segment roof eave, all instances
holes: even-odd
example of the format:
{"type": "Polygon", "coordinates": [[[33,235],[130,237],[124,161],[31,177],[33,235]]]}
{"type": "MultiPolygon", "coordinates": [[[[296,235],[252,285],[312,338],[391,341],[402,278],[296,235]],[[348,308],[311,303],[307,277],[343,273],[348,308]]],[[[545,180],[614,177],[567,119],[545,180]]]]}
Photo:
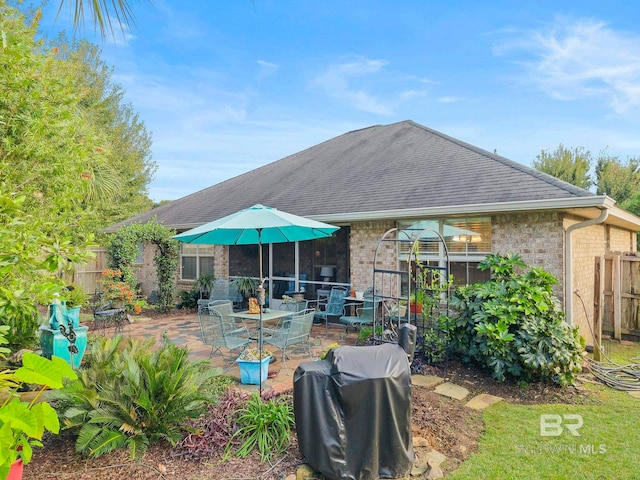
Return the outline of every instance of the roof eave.
{"type": "Polygon", "coordinates": [[[605,195],[591,195],[583,197],[519,201],[513,202],[502,202],[479,204],[469,204],[449,206],[427,207],[408,209],[340,213],[309,216],[309,218],[329,223],[347,223],[357,221],[384,220],[398,220],[425,217],[438,217],[464,215],[476,215],[526,211],[556,210],[573,211],[591,209],[611,209],[610,215],[620,219],[627,228],[640,230],[640,218],[620,208],[615,206],[615,202],[612,198],[605,195]]]}

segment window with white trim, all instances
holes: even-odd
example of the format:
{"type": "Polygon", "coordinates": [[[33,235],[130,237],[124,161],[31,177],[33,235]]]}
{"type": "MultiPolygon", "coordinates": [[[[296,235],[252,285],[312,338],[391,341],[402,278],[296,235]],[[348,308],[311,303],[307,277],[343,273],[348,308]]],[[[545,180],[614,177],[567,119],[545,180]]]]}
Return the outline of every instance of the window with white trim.
{"type": "Polygon", "coordinates": [[[194,281],[203,274],[214,273],[214,245],[197,245],[181,243],[181,280],[190,280],[194,281]]]}
{"type": "MultiPolygon", "coordinates": [[[[413,238],[419,236],[422,240],[421,244],[420,261],[426,264],[444,267],[446,260],[445,249],[436,232],[443,238],[449,255],[450,272],[454,277],[454,285],[465,285],[489,279],[489,272],[477,270],[477,266],[491,251],[491,217],[472,217],[470,218],[461,218],[434,220],[419,220],[399,222],[398,227],[406,232],[413,238]]],[[[407,257],[400,254],[400,258],[407,257]]]]}

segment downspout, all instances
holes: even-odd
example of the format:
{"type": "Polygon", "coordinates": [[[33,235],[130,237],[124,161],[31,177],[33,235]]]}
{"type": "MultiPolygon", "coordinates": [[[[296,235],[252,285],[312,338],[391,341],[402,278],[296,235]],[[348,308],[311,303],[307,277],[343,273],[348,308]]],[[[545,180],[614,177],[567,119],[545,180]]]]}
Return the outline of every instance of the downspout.
{"type": "Polygon", "coordinates": [[[609,209],[605,206],[599,217],[579,223],[571,225],[565,230],[565,293],[565,317],[566,321],[569,325],[573,325],[573,286],[572,263],[572,250],[571,233],[575,230],[602,223],[606,220],[609,214],[609,209]]]}

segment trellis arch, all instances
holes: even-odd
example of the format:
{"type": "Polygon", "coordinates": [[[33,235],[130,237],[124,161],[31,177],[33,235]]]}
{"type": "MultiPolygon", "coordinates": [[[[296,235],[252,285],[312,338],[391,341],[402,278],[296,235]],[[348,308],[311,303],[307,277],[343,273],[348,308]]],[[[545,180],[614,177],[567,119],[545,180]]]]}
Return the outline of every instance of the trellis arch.
{"type": "Polygon", "coordinates": [[[121,228],[112,236],[107,249],[110,267],[121,271],[123,275],[123,280],[135,288],[138,284],[134,274],[133,265],[139,253],[138,248],[138,243],[153,243],[156,247],[156,252],[154,258],[159,286],[160,311],[167,312],[173,304],[176,274],[178,269],[179,251],[178,241],[173,238],[176,232],[159,223],[154,218],[145,223],[132,223],[121,228]]]}

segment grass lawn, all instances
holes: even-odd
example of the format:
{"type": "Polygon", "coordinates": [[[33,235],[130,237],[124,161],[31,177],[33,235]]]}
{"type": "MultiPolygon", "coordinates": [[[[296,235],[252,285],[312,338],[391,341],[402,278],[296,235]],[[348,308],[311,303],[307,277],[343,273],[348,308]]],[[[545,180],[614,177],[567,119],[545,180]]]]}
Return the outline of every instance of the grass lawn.
{"type": "MultiPolygon", "coordinates": [[[[486,428],[479,445],[479,451],[446,478],[457,479],[610,479],[640,480],[640,400],[625,392],[586,382],[584,386],[592,393],[593,405],[512,405],[502,402],[493,405],[484,412],[483,417],[486,428]],[[575,431],[580,435],[575,437],[567,427],[578,424],[581,419],[583,424],[575,431]],[[546,417],[547,430],[541,429],[541,415],[553,415],[557,417],[546,417]],[[560,419],[561,415],[580,415],[560,419]],[[541,433],[560,435],[548,436],[541,433]]],[[[608,355],[617,361],[640,355],[640,344],[629,347],[619,345],[608,355]]]]}

